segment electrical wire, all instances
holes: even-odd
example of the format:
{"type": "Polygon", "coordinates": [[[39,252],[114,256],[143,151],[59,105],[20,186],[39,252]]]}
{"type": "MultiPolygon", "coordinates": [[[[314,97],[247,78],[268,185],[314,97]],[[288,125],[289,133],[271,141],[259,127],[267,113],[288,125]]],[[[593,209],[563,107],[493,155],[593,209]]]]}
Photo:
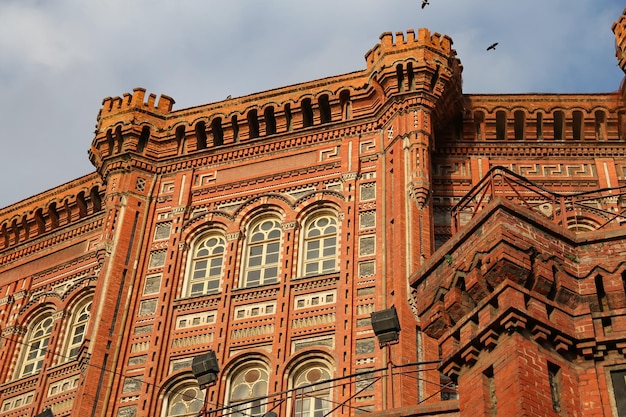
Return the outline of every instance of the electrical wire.
{"type": "MultiPolygon", "coordinates": [[[[335,388],[346,384],[345,380],[355,378],[347,384],[354,384],[365,379],[372,379],[372,381],[359,390],[344,402],[335,402],[329,399],[322,399],[338,406],[329,411],[332,412],[342,405],[363,412],[368,412],[368,410],[355,406],[344,404],[349,400],[386,376],[362,378],[367,375],[386,370],[386,367],[352,374],[302,386],[226,406],[217,402],[210,402],[206,394],[201,398],[193,396],[193,400],[202,400],[204,405],[197,417],[208,416],[215,412],[230,410],[224,416],[240,413],[253,416],[245,411],[255,407],[239,408],[243,405],[261,400],[266,400],[262,405],[269,405],[271,398],[288,394],[294,391],[302,390],[302,396],[318,398],[310,394],[318,391],[335,388]],[[304,393],[304,391],[317,385],[330,384],[329,388],[322,388],[304,393]],[[209,404],[218,408],[211,410],[205,410],[209,404]]],[[[161,390],[166,386],[142,380],[135,376],[131,376],[97,365],[89,363],[89,358],[87,358],[86,366],[124,378],[133,380],[161,390]]],[[[428,383],[438,385],[441,389],[420,402],[421,403],[440,393],[447,388],[453,388],[448,384],[437,384],[429,380],[411,375],[415,373],[437,370],[433,369],[420,369],[408,371],[391,373],[390,377],[397,375],[402,375],[428,383]]],[[[400,365],[392,365],[392,369],[403,368],[410,366],[437,365],[441,361],[425,361],[400,365]]],[[[67,360],[75,359],[76,357],[54,352],[47,348],[41,349],[36,350],[45,351],[44,355],[49,355],[67,360]]],[[[19,341],[0,334],[0,339],[33,349],[33,344],[19,341]]],[[[169,390],[168,393],[184,395],[183,391],[169,390]]],[[[283,403],[287,399],[282,399],[272,409],[283,403]]]]}

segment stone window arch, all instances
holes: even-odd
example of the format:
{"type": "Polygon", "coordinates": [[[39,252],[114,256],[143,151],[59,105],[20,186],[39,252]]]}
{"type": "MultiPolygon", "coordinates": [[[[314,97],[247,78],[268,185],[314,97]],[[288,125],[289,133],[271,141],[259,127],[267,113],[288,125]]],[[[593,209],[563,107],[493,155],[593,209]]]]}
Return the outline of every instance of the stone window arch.
{"type": "Polygon", "coordinates": [[[292,386],[295,390],[294,417],[308,417],[327,416],[331,407],[331,387],[330,382],[323,382],[331,379],[329,368],[326,364],[320,361],[308,361],[296,368],[292,376],[291,381],[292,386]]]}
{"type": "Polygon", "coordinates": [[[186,380],[176,385],[168,391],[164,406],[163,417],[195,417],[201,412],[204,404],[205,396],[204,390],[200,389],[196,380],[186,380]]]}
{"type": "Polygon", "coordinates": [[[25,377],[36,374],[42,369],[43,364],[49,344],[53,326],[53,320],[51,312],[46,312],[35,318],[30,325],[23,346],[20,363],[18,369],[18,377],[25,377]]]}
{"type": "Polygon", "coordinates": [[[219,291],[220,287],[226,248],[226,240],[222,235],[215,232],[212,232],[204,235],[194,243],[191,253],[190,265],[185,287],[185,296],[188,297],[202,295],[219,291]]]}
{"type": "Polygon", "coordinates": [[[263,416],[266,410],[269,382],[269,373],[266,365],[261,362],[256,361],[248,363],[235,371],[229,381],[229,387],[228,404],[231,408],[233,417],[259,417],[263,416]]]}
{"type": "Polygon", "coordinates": [[[78,304],[71,316],[71,322],[68,334],[67,348],[66,350],[68,359],[73,359],[77,357],[80,349],[84,341],[90,317],[92,303],[92,299],[89,298],[78,304]]]}
{"type": "Polygon", "coordinates": [[[337,270],[337,243],[338,223],[337,218],[334,214],[327,212],[321,212],[313,215],[306,220],[303,229],[303,239],[301,259],[301,275],[308,276],[334,272],[337,270]]]}
{"type": "Polygon", "coordinates": [[[243,287],[250,287],[269,284],[278,282],[279,261],[282,233],[281,225],[277,217],[271,216],[265,216],[251,223],[248,232],[246,242],[246,252],[243,287]]]}

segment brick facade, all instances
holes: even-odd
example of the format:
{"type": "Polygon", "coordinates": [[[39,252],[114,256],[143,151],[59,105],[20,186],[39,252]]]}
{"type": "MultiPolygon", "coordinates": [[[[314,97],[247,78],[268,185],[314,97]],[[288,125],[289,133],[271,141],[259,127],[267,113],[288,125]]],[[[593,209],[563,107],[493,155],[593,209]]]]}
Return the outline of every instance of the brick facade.
{"type": "MultiPolygon", "coordinates": [[[[148,94],[140,87],[120,97],[104,98],[89,156],[96,172],[0,210],[0,417],[34,416],[49,407],[56,416],[261,416],[270,411],[285,416],[376,414],[383,416],[616,415],[615,382],[626,367],[625,286],[626,103],[624,85],[613,93],[563,94],[463,95],[460,64],[450,38],[424,30],[381,35],[380,42],[366,54],[364,70],[176,111],[172,97],[148,94]],[[370,313],[394,307],[401,327],[398,343],[380,346],[371,326],[370,313]],[[192,359],[213,349],[220,367],[216,383],[200,391],[191,368],[192,359]]],[[[618,63],[624,69],[626,13],[614,24],[618,63]]]]}

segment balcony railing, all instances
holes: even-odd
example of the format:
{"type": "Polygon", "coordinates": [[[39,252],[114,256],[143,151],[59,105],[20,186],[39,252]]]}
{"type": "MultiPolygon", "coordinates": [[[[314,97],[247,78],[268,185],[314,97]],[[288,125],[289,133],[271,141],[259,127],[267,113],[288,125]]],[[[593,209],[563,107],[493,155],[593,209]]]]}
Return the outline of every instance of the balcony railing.
{"type": "Polygon", "coordinates": [[[550,191],[518,174],[503,167],[494,167],[452,208],[452,230],[455,234],[468,222],[484,209],[491,201],[497,198],[503,198],[525,207],[534,212],[567,229],[578,232],[598,230],[607,230],[621,227],[626,224],[626,186],[602,189],[586,192],[567,194],[562,194],[550,191]]]}

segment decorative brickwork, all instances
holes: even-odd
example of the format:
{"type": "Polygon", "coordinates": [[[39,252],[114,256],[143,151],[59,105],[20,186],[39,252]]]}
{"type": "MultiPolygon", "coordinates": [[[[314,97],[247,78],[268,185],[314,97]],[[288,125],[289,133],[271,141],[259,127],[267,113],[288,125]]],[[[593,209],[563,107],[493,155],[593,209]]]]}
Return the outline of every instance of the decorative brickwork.
{"type": "MultiPolygon", "coordinates": [[[[349,416],[367,413],[380,416],[616,415],[621,403],[612,395],[626,366],[626,260],[626,98],[624,91],[592,94],[534,94],[470,95],[462,93],[462,66],[448,36],[423,30],[381,34],[380,42],[366,53],[364,70],[183,109],[174,109],[174,99],[137,88],[121,97],[103,99],[89,153],[95,172],[0,210],[0,416],[34,416],[49,407],[55,416],[262,416],[271,411],[281,416],[349,416]],[[394,306],[401,326],[398,343],[380,346],[372,329],[371,314],[394,306]],[[193,359],[213,349],[220,369],[216,382],[201,390],[192,372],[193,359]]],[[[624,68],[625,14],[614,24],[619,65],[624,68]]]]}

